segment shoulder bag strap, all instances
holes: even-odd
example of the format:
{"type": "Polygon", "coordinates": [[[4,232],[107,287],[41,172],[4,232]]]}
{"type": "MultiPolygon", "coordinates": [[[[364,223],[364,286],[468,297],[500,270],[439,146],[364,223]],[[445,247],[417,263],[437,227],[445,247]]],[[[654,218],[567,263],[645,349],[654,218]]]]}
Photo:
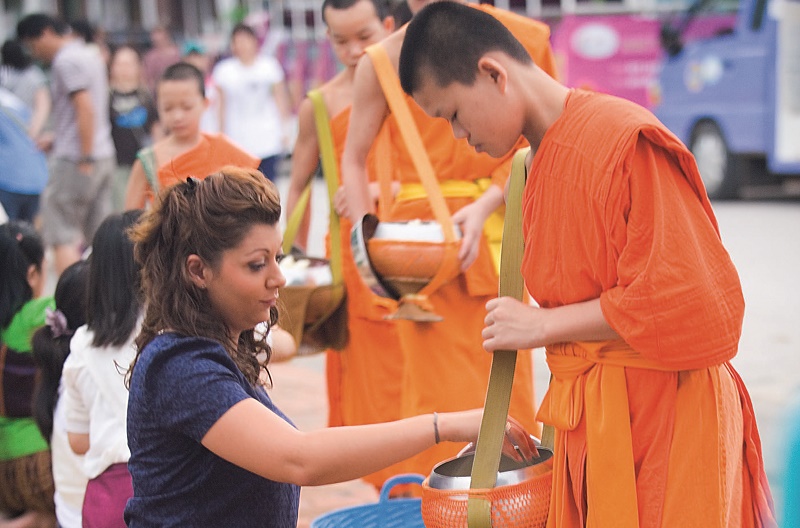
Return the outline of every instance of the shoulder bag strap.
{"type": "MultiPolygon", "coordinates": [[[[479,437],[477,442],[471,478],[471,489],[489,489],[495,486],[500,461],[517,355],[517,350],[499,350],[494,352],[479,437]]],[[[524,281],[521,272],[521,264],[524,248],[522,226],[522,199],[526,178],[525,158],[530,148],[518,150],[513,159],[506,208],[501,255],[499,296],[508,296],[523,301],[524,281]]],[[[491,527],[491,504],[484,498],[476,496],[468,498],[468,522],[470,527],[491,527]]],[[[543,446],[553,449],[554,430],[552,426],[544,425],[542,442],[543,446]]]]}
{"type": "MultiPolygon", "coordinates": [[[[397,123],[403,140],[426,193],[435,218],[442,227],[445,243],[445,256],[441,266],[429,283],[418,294],[427,295],[434,291],[452,276],[452,271],[459,268],[454,226],[450,212],[441,190],[418,130],[412,116],[396,73],[384,48],[378,43],[367,48],[366,52],[369,56],[375,68],[377,76],[389,107],[397,123]]],[[[383,183],[382,189],[388,188],[390,184],[383,183]]]]}
{"type": "MultiPolygon", "coordinates": [[[[313,106],[323,175],[327,186],[329,202],[329,223],[331,250],[330,262],[333,285],[343,284],[341,237],[340,219],[334,208],[334,197],[339,187],[339,173],[328,113],[321,92],[316,89],[308,92],[308,96],[313,106]]],[[[283,245],[284,252],[288,254],[295,239],[310,199],[311,186],[313,182],[312,178],[301,195],[295,208],[288,219],[283,245]]]]}
{"type": "Polygon", "coordinates": [[[139,150],[136,155],[142,164],[147,181],[154,195],[157,196],[160,190],[157,173],[157,166],[154,149],[151,147],[147,147],[139,150]]]}

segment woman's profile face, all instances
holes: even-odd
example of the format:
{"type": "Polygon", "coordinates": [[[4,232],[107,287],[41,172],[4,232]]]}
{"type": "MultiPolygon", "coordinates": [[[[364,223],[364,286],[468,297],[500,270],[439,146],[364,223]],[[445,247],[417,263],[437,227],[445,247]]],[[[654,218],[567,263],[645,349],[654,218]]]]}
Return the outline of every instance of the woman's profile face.
{"type": "Polygon", "coordinates": [[[279,262],[282,256],[281,247],[282,237],[279,229],[276,225],[254,224],[238,245],[223,252],[217,267],[205,269],[206,280],[205,285],[214,311],[221,316],[235,340],[242,331],[254,328],[257,324],[270,319],[270,308],[277,306],[278,290],[286,281],[279,267],[279,262]]]}

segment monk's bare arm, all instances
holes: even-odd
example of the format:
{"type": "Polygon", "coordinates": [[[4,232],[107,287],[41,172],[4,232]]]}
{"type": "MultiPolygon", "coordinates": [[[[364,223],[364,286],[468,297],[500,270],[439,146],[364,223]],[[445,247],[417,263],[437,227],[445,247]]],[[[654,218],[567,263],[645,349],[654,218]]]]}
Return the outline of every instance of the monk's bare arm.
{"type": "Polygon", "coordinates": [[[462,239],[458,255],[461,265],[461,270],[464,271],[474,262],[478,255],[484,225],[489,216],[499,207],[503,204],[504,198],[503,190],[495,185],[490,185],[484,193],[472,203],[458,210],[453,216],[453,221],[460,229],[462,233],[462,239]]]}
{"type": "Polygon", "coordinates": [[[484,348],[489,351],[508,349],[522,349],[535,348],[561,342],[582,341],[596,341],[620,339],[620,337],[607,322],[602,312],[599,299],[552,308],[541,308],[528,305],[509,297],[502,297],[489,301],[486,306],[487,314],[485,321],[486,325],[482,333],[484,348]]]}
{"type": "MultiPolygon", "coordinates": [[[[286,215],[287,219],[294,210],[303,191],[311,180],[319,163],[319,146],[313,112],[313,106],[310,100],[306,98],[301,104],[298,113],[298,136],[293,150],[289,186],[286,205],[286,215]]],[[[309,227],[310,207],[308,207],[305,214],[295,242],[301,249],[306,249],[309,227]]]]}
{"type": "Polygon", "coordinates": [[[367,156],[388,112],[388,106],[378,80],[375,70],[369,57],[365,55],[361,59],[356,69],[354,80],[354,94],[349,126],[341,163],[342,176],[349,218],[356,224],[365,214],[374,211],[374,205],[369,193],[367,166],[367,156]]]}
{"type": "Polygon", "coordinates": [[[126,191],[124,206],[125,210],[139,209],[144,207],[148,185],[144,169],[140,161],[136,160],[132,167],[126,191]]]}

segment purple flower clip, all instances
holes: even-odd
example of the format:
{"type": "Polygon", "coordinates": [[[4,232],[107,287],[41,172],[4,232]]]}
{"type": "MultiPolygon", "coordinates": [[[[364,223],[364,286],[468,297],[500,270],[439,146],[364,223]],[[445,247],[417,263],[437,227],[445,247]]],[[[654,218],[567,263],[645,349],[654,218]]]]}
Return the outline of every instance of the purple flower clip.
{"type": "Polygon", "coordinates": [[[45,310],[45,323],[50,329],[54,338],[70,335],[73,333],[68,327],[66,316],[59,309],[53,310],[48,307],[45,310]]]}

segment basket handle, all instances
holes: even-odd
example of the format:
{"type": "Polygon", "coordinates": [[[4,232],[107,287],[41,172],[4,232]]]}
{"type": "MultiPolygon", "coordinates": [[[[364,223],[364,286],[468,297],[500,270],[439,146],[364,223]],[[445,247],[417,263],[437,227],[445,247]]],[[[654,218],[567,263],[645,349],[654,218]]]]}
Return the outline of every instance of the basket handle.
{"type": "Polygon", "coordinates": [[[390,477],[383,485],[380,492],[379,501],[381,503],[388,501],[390,492],[395,486],[405,484],[422,484],[425,478],[423,475],[412,473],[407,473],[405,474],[400,474],[390,477]]]}
{"type": "MultiPolygon", "coordinates": [[[[339,176],[329,119],[322,95],[318,89],[310,90],[307,95],[313,106],[319,145],[322,170],[328,191],[329,205],[329,223],[331,251],[330,265],[333,285],[343,284],[341,238],[340,231],[340,220],[334,206],[334,199],[339,183],[339,176]]],[[[283,250],[286,254],[290,251],[309,202],[313,177],[307,185],[288,219],[283,244],[283,250]]]]}

